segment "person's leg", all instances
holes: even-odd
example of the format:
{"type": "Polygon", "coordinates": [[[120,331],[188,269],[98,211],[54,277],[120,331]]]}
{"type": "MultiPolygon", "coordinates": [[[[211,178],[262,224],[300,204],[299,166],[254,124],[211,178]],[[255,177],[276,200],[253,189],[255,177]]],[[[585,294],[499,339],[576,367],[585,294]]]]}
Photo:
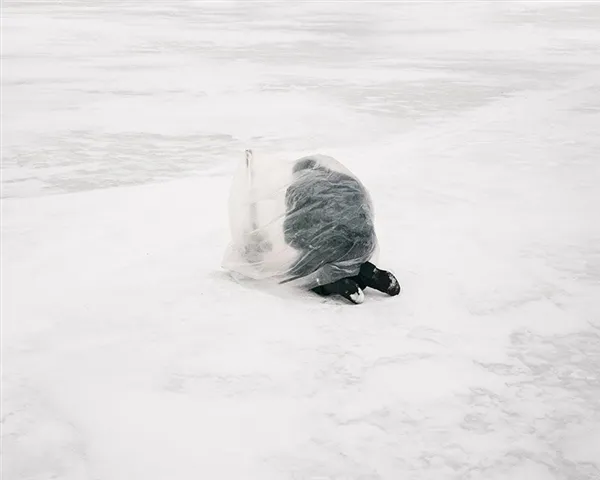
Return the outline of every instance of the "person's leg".
{"type": "Polygon", "coordinates": [[[358,285],[360,289],[364,291],[368,286],[364,279],[359,275],[352,277],[348,277],[352,280],[358,285]]]}
{"type": "Polygon", "coordinates": [[[329,286],[327,285],[321,285],[311,289],[312,292],[316,293],[321,296],[329,296],[332,292],[327,288],[325,288],[329,286]]]}
{"type": "Polygon", "coordinates": [[[312,289],[312,291],[322,296],[328,296],[334,294],[340,295],[355,304],[361,304],[364,300],[364,294],[362,290],[354,280],[349,278],[345,278],[330,284],[319,286],[312,289]]]}
{"type": "Polygon", "coordinates": [[[400,286],[397,280],[393,274],[384,270],[381,270],[371,263],[367,262],[361,266],[357,283],[363,287],[361,288],[369,287],[392,296],[398,295],[400,292],[400,286]]]}

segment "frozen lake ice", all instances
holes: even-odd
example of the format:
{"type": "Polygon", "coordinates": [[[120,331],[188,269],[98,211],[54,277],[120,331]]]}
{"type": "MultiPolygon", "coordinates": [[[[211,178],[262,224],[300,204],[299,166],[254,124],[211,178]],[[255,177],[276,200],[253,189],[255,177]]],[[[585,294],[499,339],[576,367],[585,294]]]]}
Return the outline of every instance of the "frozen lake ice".
{"type": "Polygon", "coordinates": [[[372,480],[381,479],[600,479],[600,6],[597,2],[246,2],[30,1],[4,1],[2,16],[2,399],[3,475],[7,480],[232,479],[372,480]],[[404,290],[394,300],[369,292],[359,308],[335,300],[236,283],[219,268],[228,237],[227,198],[231,174],[246,147],[271,158],[295,158],[317,152],[336,156],[364,181],[374,197],[382,267],[394,270],[404,290]]]}

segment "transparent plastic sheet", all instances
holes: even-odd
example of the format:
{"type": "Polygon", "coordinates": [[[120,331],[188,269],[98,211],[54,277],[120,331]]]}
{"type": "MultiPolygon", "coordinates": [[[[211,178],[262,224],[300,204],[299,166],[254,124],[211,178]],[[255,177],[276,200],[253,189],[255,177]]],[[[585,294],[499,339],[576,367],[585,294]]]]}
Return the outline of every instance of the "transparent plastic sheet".
{"type": "Polygon", "coordinates": [[[249,278],[310,288],[334,282],[340,279],[357,275],[361,264],[373,258],[377,250],[372,202],[366,189],[354,175],[335,159],[322,155],[313,155],[290,162],[256,158],[247,150],[245,159],[241,161],[232,183],[229,202],[230,227],[232,238],[223,260],[223,268],[249,278]]]}

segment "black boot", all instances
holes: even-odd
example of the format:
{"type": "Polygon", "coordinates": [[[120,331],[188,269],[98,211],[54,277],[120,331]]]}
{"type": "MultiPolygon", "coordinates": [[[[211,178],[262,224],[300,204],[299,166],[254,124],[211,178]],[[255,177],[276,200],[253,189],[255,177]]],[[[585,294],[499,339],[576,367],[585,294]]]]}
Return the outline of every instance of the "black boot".
{"type": "Polygon", "coordinates": [[[368,262],[362,265],[358,277],[359,281],[358,283],[369,287],[394,297],[400,293],[400,286],[397,280],[393,274],[384,270],[380,270],[370,263],[368,262]]]}
{"type": "Polygon", "coordinates": [[[355,304],[361,304],[364,300],[364,294],[362,290],[354,280],[347,278],[345,278],[330,284],[319,286],[312,289],[312,291],[322,296],[328,296],[332,294],[336,294],[345,298],[355,304]]]}

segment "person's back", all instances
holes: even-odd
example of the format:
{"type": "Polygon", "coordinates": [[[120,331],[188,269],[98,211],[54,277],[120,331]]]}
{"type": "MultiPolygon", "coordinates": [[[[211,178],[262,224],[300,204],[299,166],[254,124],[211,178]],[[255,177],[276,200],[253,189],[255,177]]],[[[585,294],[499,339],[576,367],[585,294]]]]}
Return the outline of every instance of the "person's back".
{"type": "Polygon", "coordinates": [[[374,228],[372,207],[368,193],[362,184],[355,178],[342,172],[335,171],[319,163],[318,157],[306,157],[297,162],[294,169],[294,178],[286,193],[286,217],[284,223],[284,236],[287,243],[299,251],[299,258],[290,270],[290,277],[306,277],[326,265],[330,268],[337,266],[346,270],[349,276],[357,272],[361,264],[369,260],[374,252],[377,241],[374,228]]]}

